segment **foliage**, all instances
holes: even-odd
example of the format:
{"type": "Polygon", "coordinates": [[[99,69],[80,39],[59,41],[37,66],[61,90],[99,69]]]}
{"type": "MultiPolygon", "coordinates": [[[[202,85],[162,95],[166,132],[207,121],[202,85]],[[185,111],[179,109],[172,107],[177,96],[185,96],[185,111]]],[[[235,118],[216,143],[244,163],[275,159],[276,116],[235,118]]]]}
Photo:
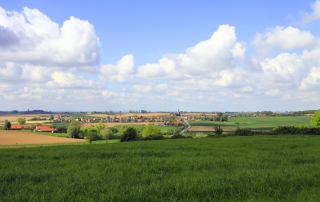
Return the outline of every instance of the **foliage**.
{"type": "MultiPolygon", "coordinates": [[[[116,132],[114,132],[111,128],[107,128],[101,131],[101,135],[102,139],[109,140],[115,139],[119,139],[122,138],[118,135],[116,135],[116,132]]],[[[115,130],[117,131],[119,130],[115,130]]]]}
{"type": "Polygon", "coordinates": [[[223,129],[219,126],[214,126],[215,134],[217,135],[221,135],[223,133],[223,129]]]}
{"type": "Polygon", "coordinates": [[[186,136],[179,134],[177,134],[172,136],[171,135],[171,139],[175,139],[186,138],[186,136]]]}
{"type": "Polygon", "coordinates": [[[320,125],[320,110],[317,111],[316,112],[315,110],[314,115],[311,120],[311,124],[314,126],[315,126],[319,127],[320,125]]]}
{"type": "Polygon", "coordinates": [[[69,126],[67,132],[70,138],[80,138],[79,134],[80,132],[80,127],[76,126],[69,126]]]}
{"type": "Polygon", "coordinates": [[[133,127],[126,127],[123,132],[123,134],[120,141],[123,142],[130,141],[134,141],[138,139],[136,138],[138,138],[136,129],[133,127]]]}
{"type": "Polygon", "coordinates": [[[56,123],[52,123],[50,126],[50,128],[57,128],[57,124],[56,123]]]}
{"type": "Polygon", "coordinates": [[[145,138],[147,137],[160,135],[161,133],[160,129],[156,126],[153,125],[153,124],[150,124],[146,125],[142,132],[142,137],[145,138]]]}
{"type": "Polygon", "coordinates": [[[73,120],[72,120],[69,126],[75,126],[81,128],[83,125],[83,123],[79,121],[73,120]]]}
{"type": "Polygon", "coordinates": [[[89,143],[92,143],[92,141],[101,140],[101,136],[99,136],[96,130],[88,130],[86,134],[87,139],[89,143]]]}
{"type": "Polygon", "coordinates": [[[11,126],[11,123],[7,120],[6,119],[2,128],[2,130],[10,130],[11,126]]]}
{"type": "Polygon", "coordinates": [[[236,127],[238,128],[234,131],[234,135],[237,136],[249,136],[253,135],[250,130],[248,130],[244,128],[236,127]]]}
{"type": "Polygon", "coordinates": [[[20,117],[21,118],[17,118],[16,121],[18,124],[23,125],[27,122],[26,121],[25,119],[20,117]]]}
{"type": "Polygon", "coordinates": [[[59,132],[63,133],[67,133],[67,129],[69,129],[65,126],[59,126],[56,128],[59,132]]]}
{"type": "Polygon", "coordinates": [[[99,134],[105,127],[105,124],[101,122],[98,123],[94,126],[96,129],[99,134]]]}

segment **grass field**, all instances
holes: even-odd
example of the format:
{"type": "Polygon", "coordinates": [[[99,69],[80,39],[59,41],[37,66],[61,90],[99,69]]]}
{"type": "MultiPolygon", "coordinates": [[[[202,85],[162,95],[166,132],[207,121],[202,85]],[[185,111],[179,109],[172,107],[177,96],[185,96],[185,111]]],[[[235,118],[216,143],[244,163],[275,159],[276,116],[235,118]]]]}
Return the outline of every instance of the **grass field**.
{"type": "Polygon", "coordinates": [[[189,121],[190,126],[214,126],[219,125],[223,127],[234,128],[240,127],[249,129],[254,130],[270,130],[279,125],[282,126],[289,126],[287,125],[294,126],[311,126],[310,121],[310,117],[306,116],[296,116],[292,117],[231,117],[227,122],[205,121],[189,121]]]}
{"type": "Polygon", "coordinates": [[[316,136],[253,136],[246,137],[210,138],[132,142],[115,144],[100,144],[76,146],[60,146],[12,149],[0,149],[0,201],[320,201],[320,138],[316,136]]]}

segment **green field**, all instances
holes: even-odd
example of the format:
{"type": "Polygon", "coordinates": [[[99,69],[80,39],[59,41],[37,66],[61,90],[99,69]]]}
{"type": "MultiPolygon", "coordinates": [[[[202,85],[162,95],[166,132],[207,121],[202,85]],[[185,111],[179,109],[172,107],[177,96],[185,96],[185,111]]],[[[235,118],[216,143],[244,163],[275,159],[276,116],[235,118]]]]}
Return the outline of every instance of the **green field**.
{"type": "Polygon", "coordinates": [[[262,136],[240,137],[187,139],[131,142],[114,144],[91,144],[72,146],[59,146],[13,149],[0,149],[0,201],[320,201],[320,136],[292,136],[262,136]]]}
{"type": "Polygon", "coordinates": [[[219,125],[223,127],[230,127],[234,128],[239,127],[245,128],[253,130],[270,130],[279,125],[282,126],[311,126],[310,121],[311,118],[307,116],[294,116],[290,117],[231,117],[227,122],[211,121],[189,121],[190,126],[214,126],[219,125]]]}

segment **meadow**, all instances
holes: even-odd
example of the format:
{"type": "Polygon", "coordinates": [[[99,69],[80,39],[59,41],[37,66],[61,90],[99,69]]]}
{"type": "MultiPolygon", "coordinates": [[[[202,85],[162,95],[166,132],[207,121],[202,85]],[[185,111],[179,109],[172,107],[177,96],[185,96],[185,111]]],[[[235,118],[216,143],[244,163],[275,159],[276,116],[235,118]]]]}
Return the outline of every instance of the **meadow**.
{"type": "Polygon", "coordinates": [[[94,144],[12,149],[0,149],[0,201],[214,201],[320,201],[320,138],[316,136],[283,136],[258,136],[242,137],[186,139],[130,142],[113,144],[94,144]]]}
{"type": "Polygon", "coordinates": [[[310,120],[311,118],[307,116],[299,116],[283,117],[272,116],[268,117],[233,117],[229,118],[227,122],[211,121],[189,121],[190,126],[216,126],[220,125],[221,127],[234,128],[240,127],[252,130],[271,130],[276,127],[280,125],[281,126],[311,126],[310,120]]]}

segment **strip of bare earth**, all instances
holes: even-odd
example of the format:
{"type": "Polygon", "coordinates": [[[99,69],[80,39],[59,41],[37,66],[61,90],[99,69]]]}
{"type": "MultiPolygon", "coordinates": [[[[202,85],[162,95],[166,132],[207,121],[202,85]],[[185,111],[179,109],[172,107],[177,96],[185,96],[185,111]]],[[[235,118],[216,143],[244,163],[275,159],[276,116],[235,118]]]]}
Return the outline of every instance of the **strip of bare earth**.
{"type": "Polygon", "coordinates": [[[63,143],[71,143],[80,142],[84,142],[87,140],[82,139],[78,139],[66,138],[49,136],[35,133],[29,133],[17,131],[12,131],[0,130],[0,145],[5,145],[26,144],[42,144],[63,143]]]}

